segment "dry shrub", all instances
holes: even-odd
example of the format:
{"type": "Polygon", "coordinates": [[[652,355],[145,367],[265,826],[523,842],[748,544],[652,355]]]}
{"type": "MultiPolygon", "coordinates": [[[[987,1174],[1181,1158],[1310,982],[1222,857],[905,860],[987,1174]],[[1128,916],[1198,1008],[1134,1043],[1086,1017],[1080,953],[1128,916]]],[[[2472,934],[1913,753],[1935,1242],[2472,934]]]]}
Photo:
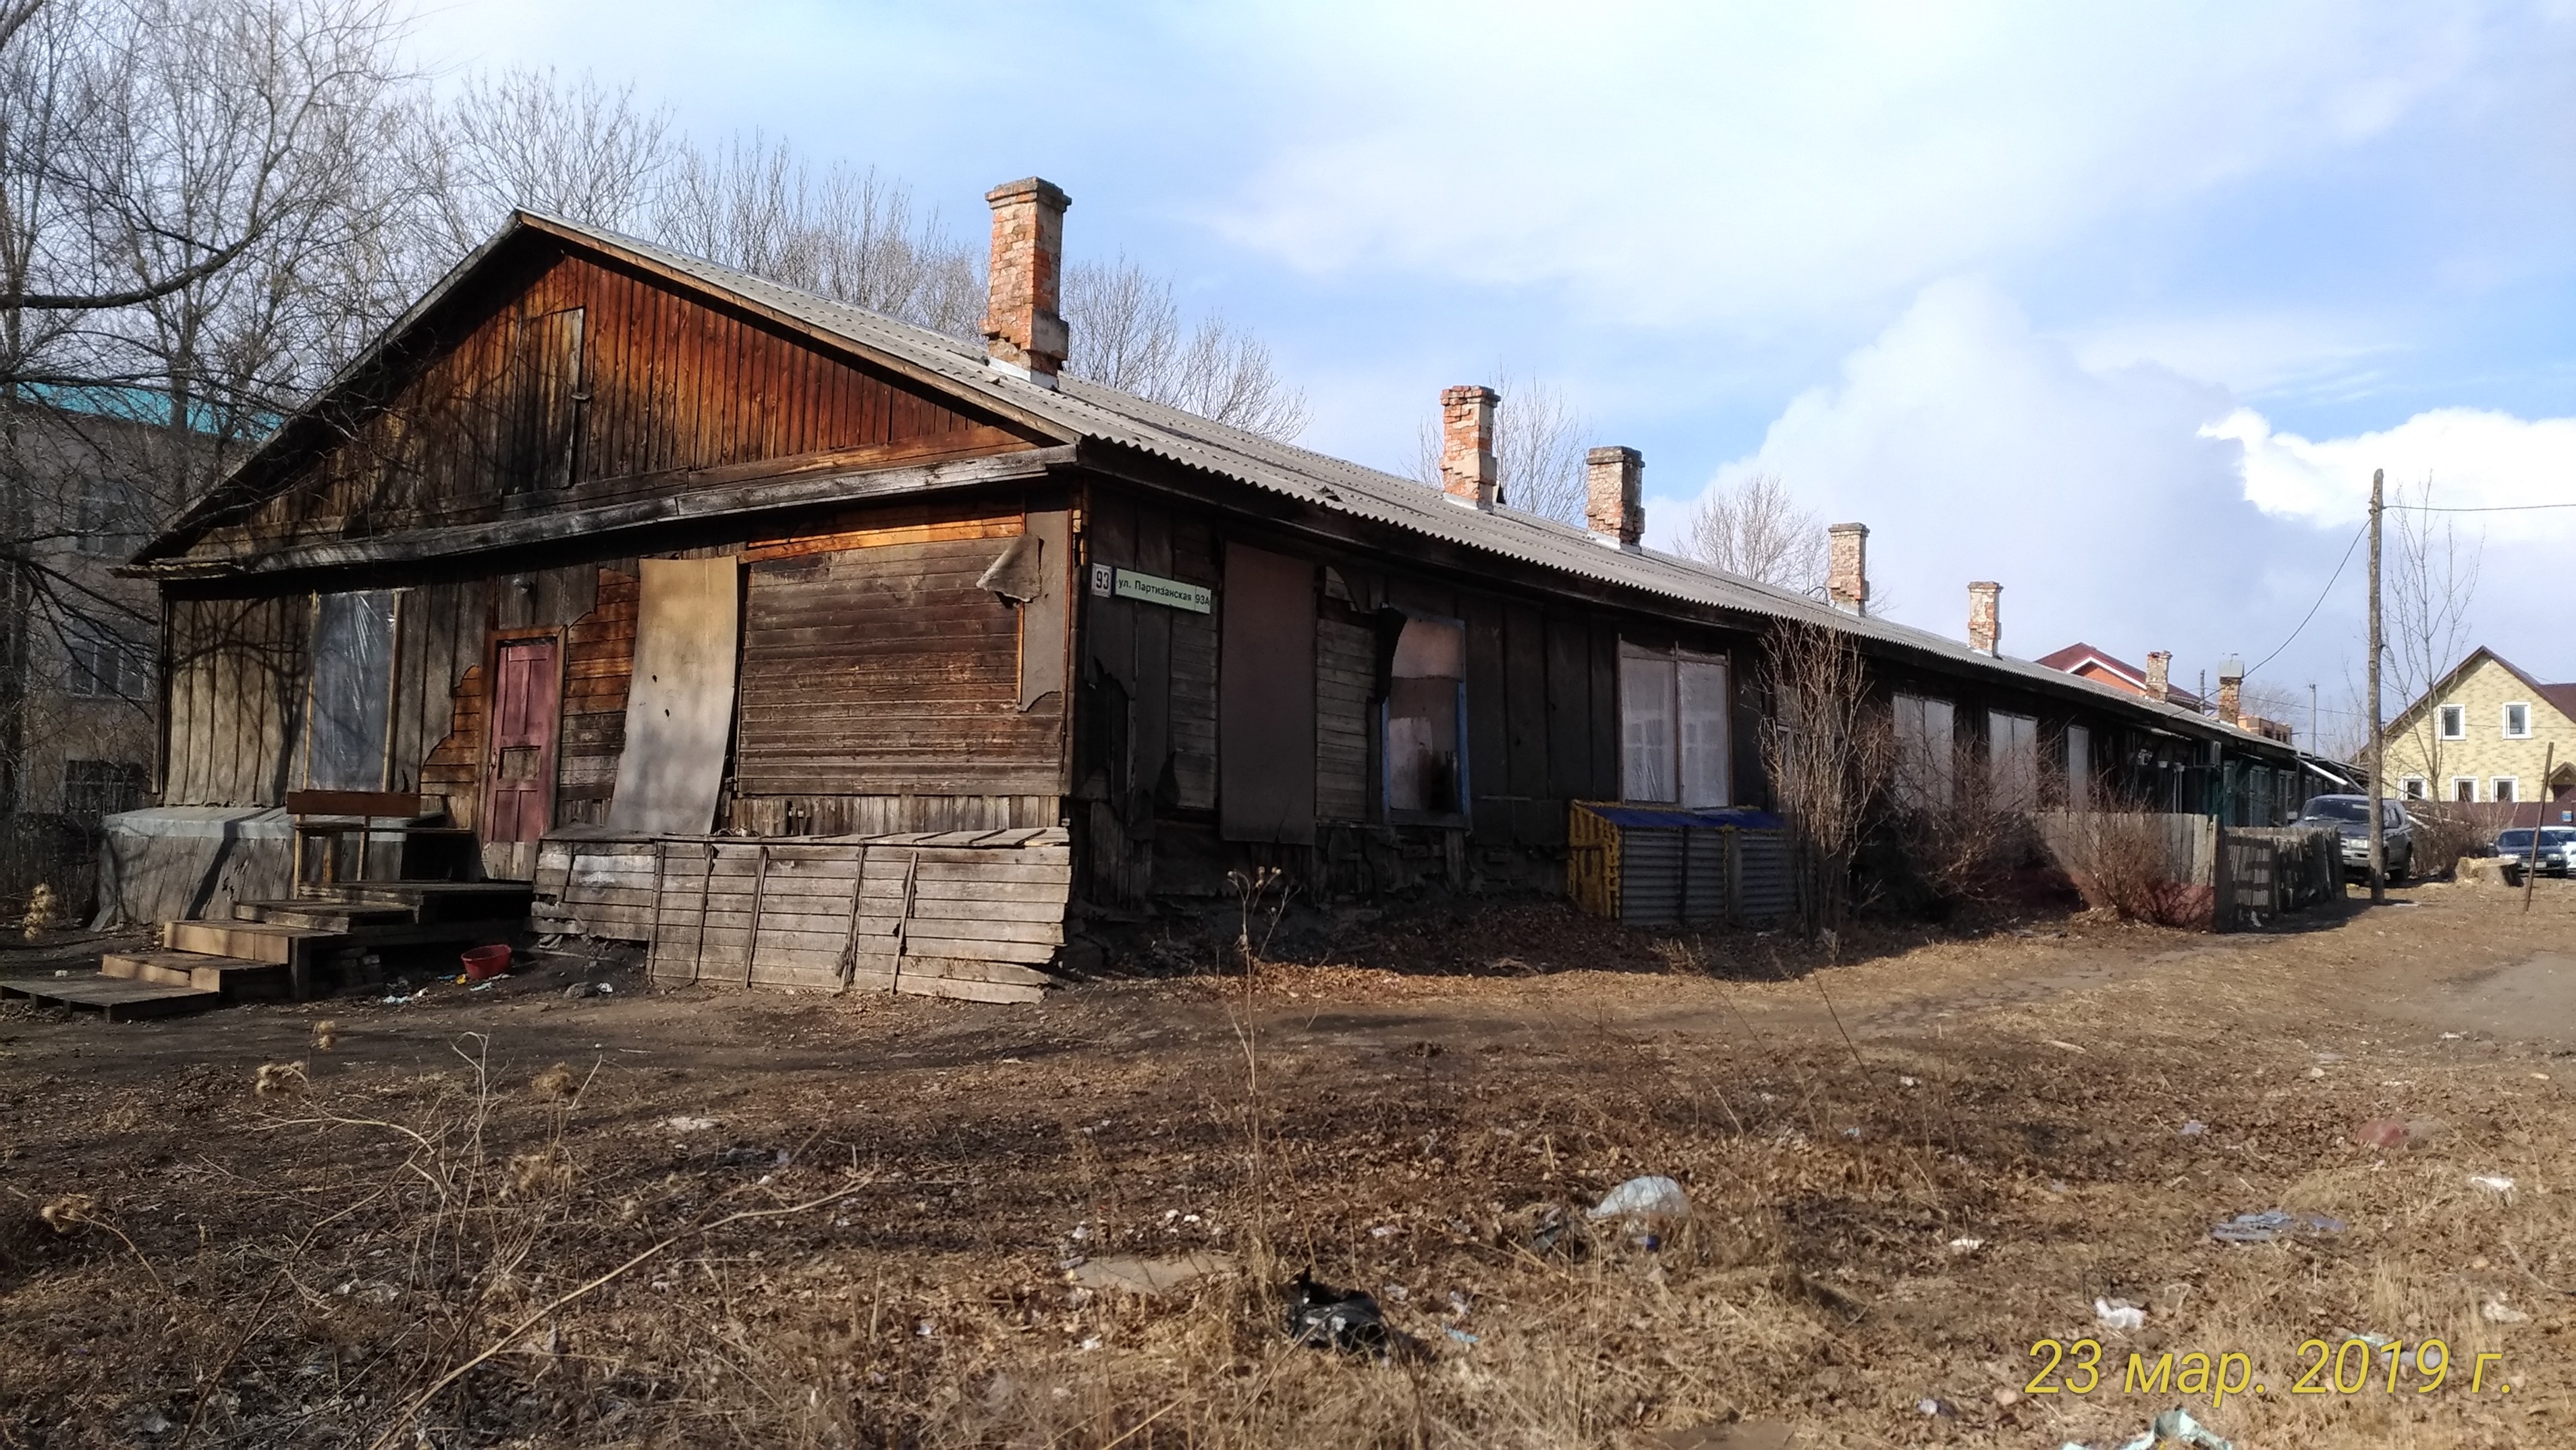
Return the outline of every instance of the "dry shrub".
{"type": "Polygon", "coordinates": [[[2451,874],[2462,857],[2483,854],[2510,820],[2511,806],[2465,802],[2411,801],[2405,807],[2413,825],[2412,874],[2421,879],[2451,874]]]}
{"type": "Polygon", "coordinates": [[[566,1063],[558,1062],[531,1080],[530,1087],[533,1094],[541,1100],[558,1101],[570,1099],[576,1091],[578,1081],[566,1063]]]}
{"type": "Polygon", "coordinates": [[[263,1098],[299,1095],[309,1084],[305,1062],[298,1061],[290,1063],[263,1063],[257,1071],[254,1084],[255,1095],[263,1098]]]}
{"type": "Polygon", "coordinates": [[[1946,783],[1902,783],[1889,816],[1886,838],[1893,851],[1883,856],[1891,873],[1900,872],[1908,879],[1891,894],[1929,898],[1924,904],[1941,908],[1995,905],[2014,896],[2025,869],[2043,857],[2030,813],[2031,801],[2010,799],[1995,788],[1983,759],[1967,743],[1956,747],[1946,783]]]}
{"type": "Polygon", "coordinates": [[[2113,910],[2124,920],[2179,926],[2190,913],[2191,884],[2178,879],[2164,828],[2157,814],[2133,810],[2099,810],[2074,814],[2056,848],[2060,864],[2089,908],[2113,910]]]}
{"type": "Polygon", "coordinates": [[[57,1234],[68,1234],[89,1220],[95,1209],[95,1199],[90,1195],[78,1193],[59,1195],[45,1203],[39,1210],[39,1217],[57,1234]]]}
{"type": "Polygon", "coordinates": [[[1849,903],[1853,866],[1893,755],[1891,727],[1886,712],[1870,700],[1864,663],[1848,636],[1832,629],[1791,622],[1778,625],[1765,642],[1764,682],[1773,702],[1773,727],[1762,735],[1764,762],[1777,808],[1789,832],[1803,925],[1810,935],[1839,928],[1849,903]]]}
{"type": "Polygon", "coordinates": [[[312,1031],[315,1050],[328,1053],[334,1049],[338,1025],[335,1020],[325,1019],[313,1023],[312,1031]]]}

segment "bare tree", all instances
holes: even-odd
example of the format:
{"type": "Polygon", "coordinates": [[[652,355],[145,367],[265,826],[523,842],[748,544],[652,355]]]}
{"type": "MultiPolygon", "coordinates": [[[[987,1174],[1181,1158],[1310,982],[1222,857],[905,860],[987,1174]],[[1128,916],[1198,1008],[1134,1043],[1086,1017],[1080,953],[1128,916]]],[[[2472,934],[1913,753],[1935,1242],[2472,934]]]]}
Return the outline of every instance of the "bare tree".
{"type": "Polygon", "coordinates": [[[739,134],[712,148],[684,147],[652,207],[648,235],[669,246],[768,279],[961,338],[974,336],[985,298],[977,251],[945,230],[937,211],[919,212],[908,185],[838,162],[817,171],[788,142],[739,134]]]}
{"type": "Polygon", "coordinates": [[[382,0],[45,0],[0,11],[0,833],[0,853],[20,838],[20,811],[55,807],[25,794],[31,746],[79,732],[86,752],[125,750],[103,736],[149,735],[152,596],[108,571],[114,557],[236,460],[361,337],[392,315],[408,289],[388,267],[388,227],[409,205],[389,157],[406,76],[395,55],[403,24],[382,0]]]}
{"type": "MultiPolygon", "coordinates": [[[[1495,413],[1495,440],[1500,500],[1513,508],[1566,522],[1581,522],[1586,502],[1585,457],[1589,446],[1590,420],[1573,406],[1561,389],[1536,377],[1507,371],[1487,383],[1502,399],[1495,413]]],[[[1414,477],[1433,488],[1442,486],[1440,424],[1435,416],[1421,424],[1414,477]]]]}
{"type": "Polygon", "coordinates": [[[588,71],[567,82],[552,69],[513,69],[470,77],[447,107],[422,104],[404,156],[429,198],[437,237],[450,255],[460,255],[487,239],[513,207],[524,207],[602,228],[633,233],[641,230],[679,153],[668,106],[639,106],[631,85],[607,89],[588,71]]]}
{"type": "Polygon", "coordinates": [[[1838,929],[1849,904],[1854,861],[1889,780],[1896,756],[1891,720],[1871,699],[1866,668],[1848,635],[1819,625],[1784,621],[1766,638],[1762,677],[1772,705],[1772,723],[1760,742],[1775,804],[1790,832],[1803,921],[1811,933],[1838,929]]]}
{"type": "Polygon", "coordinates": [[[1075,263],[1065,269],[1061,304],[1073,346],[1065,367],[1072,376],[1285,442],[1301,432],[1310,415],[1304,395],[1278,376],[1266,345],[1211,313],[1185,329],[1171,283],[1123,256],[1111,263],[1075,263]]]}
{"type": "Polygon", "coordinates": [[[1681,552],[1713,568],[1793,591],[1821,596],[1827,569],[1827,541],[1823,525],[1814,514],[1798,506],[1777,474],[1753,474],[1731,489],[1711,488],[1694,504],[1683,525],[1681,552]]]}
{"type": "Polygon", "coordinates": [[[2393,549],[2384,569],[2386,656],[2382,665],[2395,696],[2415,713],[2401,717],[2402,733],[2392,752],[2402,766],[2416,767],[2426,779],[2429,796],[2445,795],[2440,710],[2426,697],[2472,648],[2471,616],[2483,554],[2484,535],[2462,540],[2451,515],[2433,512],[2434,481],[2429,475],[2412,487],[2397,485],[2387,509],[2393,516],[2393,549]]]}

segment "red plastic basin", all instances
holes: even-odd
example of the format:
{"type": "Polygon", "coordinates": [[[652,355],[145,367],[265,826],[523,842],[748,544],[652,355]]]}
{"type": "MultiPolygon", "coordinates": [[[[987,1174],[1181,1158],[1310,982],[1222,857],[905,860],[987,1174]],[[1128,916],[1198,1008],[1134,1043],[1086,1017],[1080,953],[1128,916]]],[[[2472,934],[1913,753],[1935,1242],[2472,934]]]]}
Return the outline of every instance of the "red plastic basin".
{"type": "Polygon", "coordinates": [[[465,978],[469,983],[487,980],[505,973],[511,963],[512,949],[508,944],[496,944],[475,947],[464,952],[461,957],[465,978]]]}

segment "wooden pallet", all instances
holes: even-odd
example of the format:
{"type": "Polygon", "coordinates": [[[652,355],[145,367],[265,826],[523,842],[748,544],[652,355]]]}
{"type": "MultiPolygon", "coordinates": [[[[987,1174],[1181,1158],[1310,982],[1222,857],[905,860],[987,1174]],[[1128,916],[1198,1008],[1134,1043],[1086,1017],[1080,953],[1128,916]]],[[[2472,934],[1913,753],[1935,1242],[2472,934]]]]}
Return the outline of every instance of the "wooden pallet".
{"type": "Polygon", "coordinates": [[[86,975],[67,978],[29,978],[0,980],[0,998],[26,999],[42,1005],[99,1011],[105,1021],[116,1022],[202,1011],[224,1001],[221,991],[102,975],[86,975]]]}

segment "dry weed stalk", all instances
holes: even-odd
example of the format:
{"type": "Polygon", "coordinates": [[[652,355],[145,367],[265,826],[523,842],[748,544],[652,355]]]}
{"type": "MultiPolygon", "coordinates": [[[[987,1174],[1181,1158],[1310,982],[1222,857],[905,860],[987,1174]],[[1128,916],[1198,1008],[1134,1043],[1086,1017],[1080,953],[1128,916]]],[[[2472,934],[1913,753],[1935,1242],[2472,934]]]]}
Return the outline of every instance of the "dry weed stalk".
{"type": "Polygon", "coordinates": [[[316,1051],[328,1053],[334,1049],[338,1027],[336,1021],[329,1019],[321,1019],[312,1025],[313,1044],[316,1051]]]}

